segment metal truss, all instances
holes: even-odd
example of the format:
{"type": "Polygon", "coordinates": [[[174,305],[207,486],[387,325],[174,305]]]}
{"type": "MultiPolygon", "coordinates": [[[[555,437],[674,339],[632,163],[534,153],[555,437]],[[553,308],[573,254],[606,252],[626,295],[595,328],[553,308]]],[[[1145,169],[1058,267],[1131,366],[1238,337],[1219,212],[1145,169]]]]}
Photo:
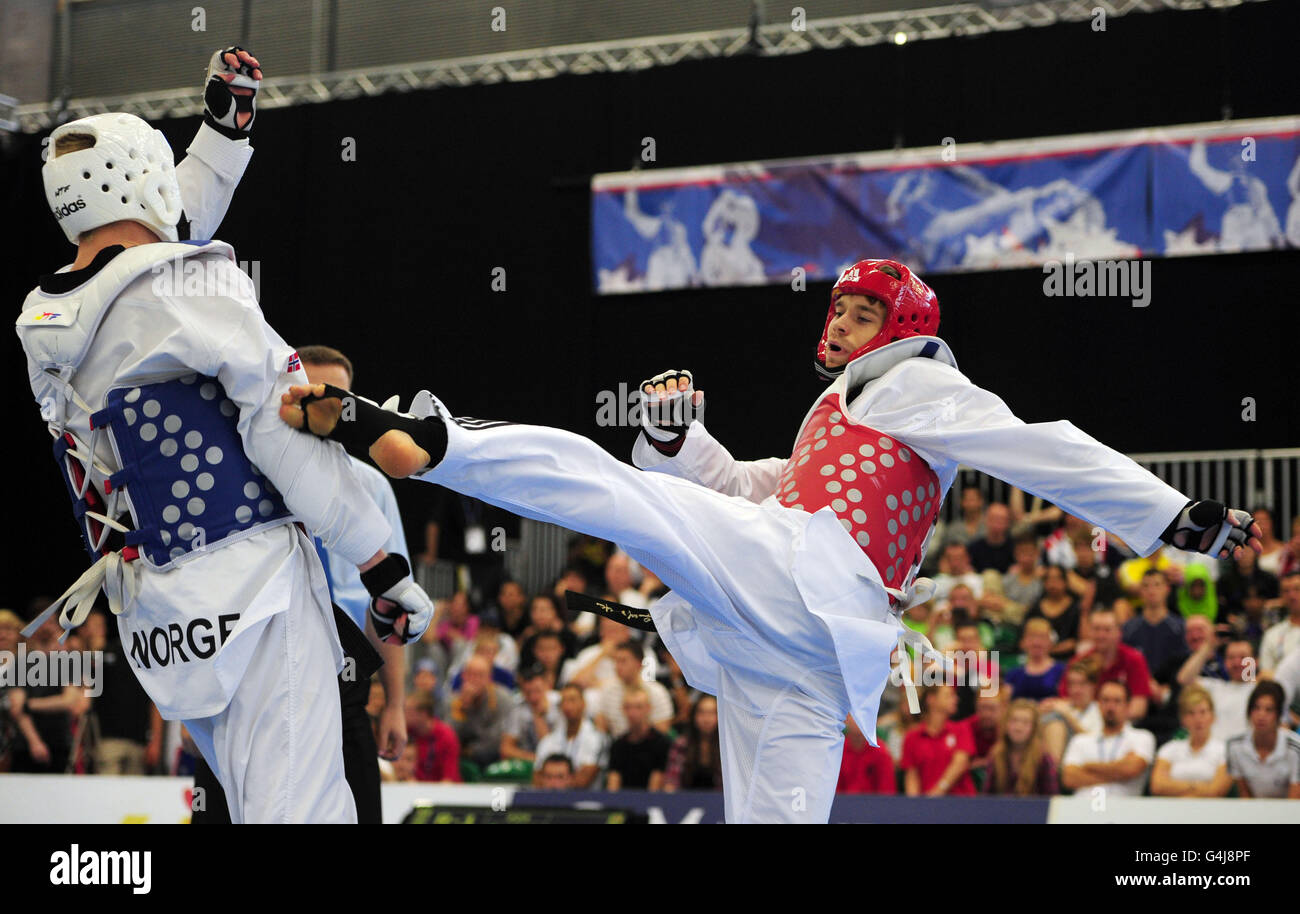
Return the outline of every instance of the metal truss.
{"type": "MultiPolygon", "coordinates": [[[[264,109],[442,87],[545,79],[561,75],[636,71],[683,61],[741,55],[778,56],[815,50],[974,35],[1092,19],[1099,7],[1110,18],[1137,12],[1226,8],[1263,0],[1034,0],[1013,5],[987,0],[985,4],[967,3],[806,22],[804,30],[796,31],[787,20],[762,26],[552,47],[490,55],[266,79],[258,103],[264,109]]],[[[38,132],[74,118],[112,111],[131,112],[147,120],[201,114],[201,93],[195,86],[115,97],[96,97],[21,105],[15,110],[18,123],[23,132],[38,132]]]]}

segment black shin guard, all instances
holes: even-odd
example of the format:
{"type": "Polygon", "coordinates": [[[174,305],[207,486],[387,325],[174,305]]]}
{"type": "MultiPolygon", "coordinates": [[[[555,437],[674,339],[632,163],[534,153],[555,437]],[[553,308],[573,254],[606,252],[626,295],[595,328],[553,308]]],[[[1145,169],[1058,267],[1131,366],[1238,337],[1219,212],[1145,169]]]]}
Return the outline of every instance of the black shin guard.
{"type": "Polygon", "coordinates": [[[308,395],[300,402],[305,414],[308,403],[329,399],[339,399],[342,404],[342,413],[333,430],[324,437],[339,442],[349,453],[364,459],[369,457],[369,447],[390,430],[400,430],[409,434],[416,444],[430,454],[429,468],[439,463],[445,454],[447,445],[447,433],[443,418],[436,415],[421,419],[385,409],[372,401],[332,385],[325,385],[324,396],[308,395]]]}

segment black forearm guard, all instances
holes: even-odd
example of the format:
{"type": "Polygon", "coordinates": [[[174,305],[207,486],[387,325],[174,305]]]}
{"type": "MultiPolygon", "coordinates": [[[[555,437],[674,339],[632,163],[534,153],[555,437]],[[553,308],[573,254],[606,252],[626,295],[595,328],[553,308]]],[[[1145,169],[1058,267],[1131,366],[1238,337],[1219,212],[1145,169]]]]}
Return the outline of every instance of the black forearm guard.
{"type": "Polygon", "coordinates": [[[1172,544],[1175,533],[1177,532],[1179,523],[1182,516],[1182,512],[1195,503],[1193,500],[1189,500],[1183,508],[1178,512],[1160,535],[1161,541],[1167,544],[1172,544]]]}
{"type": "Polygon", "coordinates": [[[324,396],[308,395],[300,402],[304,412],[308,403],[328,399],[339,399],[342,404],[342,413],[333,430],[326,437],[342,444],[349,453],[364,459],[369,457],[369,447],[387,432],[394,429],[406,432],[422,448],[430,454],[430,467],[440,462],[446,451],[447,435],[443,420],[438,415],[423,419],[384,409],[372,401],[332,385],[325,385],[324,396]]]}
{"type": "Polygon", "coordinates": [[[382,597],[388,591],[410,575],[410,565],[401,554],[389,553],[384,559],[366,571],[360,572],[361,581],[369,594],[373,597],[382,597]]]}

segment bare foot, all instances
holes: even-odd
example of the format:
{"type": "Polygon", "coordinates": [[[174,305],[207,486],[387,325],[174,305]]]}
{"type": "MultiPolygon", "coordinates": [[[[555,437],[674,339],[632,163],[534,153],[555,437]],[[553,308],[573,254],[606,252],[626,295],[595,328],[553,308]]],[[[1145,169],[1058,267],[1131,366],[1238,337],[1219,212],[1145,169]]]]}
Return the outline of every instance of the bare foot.
{"type": "Polygon", "coordinates": [[[394,428],[381,436],[369,449],[370,458],[389,476],[395,478],[407,478],[425,469],[431,461],[431,456],[427,451],[415,443],[408,433],[394,428]]]}
{"type": "MultiPolygon", "coordinates": [[[[386,432],[368,448],[373,461],[388,475],[394,478],[405,478],[415,474],[427,467],[432,459],[428,452],[416,444],[409,434],[396,428],[386,432]]],[[[325,438],[334,430],[344,412],[344,403],[337,396],[309,402],[305,409],[310,432],[325,438]]],[[[311,385],[294,385],[283,395],[279,415],[283,422],[300,431],[303,427],[304,411],[301,402],[309,393],[322,398],[325,393],[325,384],[311,385]]]]}
{"type": "MultiPolygon", "coordinates": [[[[310,402],[306,407],[306,417],[310,432],[322,437],[328,436],[334,429],[339,420],[343,405],[341,400],[336,397],[310,402]]],[[[301,402],[309,393],[322,398],[325,393],[325,384],[314,385],[294,385],[281,397],[282,405],[279,410],[279,416],[285,423],[298,430],[303,430],[304,412],[301,402]]]]}

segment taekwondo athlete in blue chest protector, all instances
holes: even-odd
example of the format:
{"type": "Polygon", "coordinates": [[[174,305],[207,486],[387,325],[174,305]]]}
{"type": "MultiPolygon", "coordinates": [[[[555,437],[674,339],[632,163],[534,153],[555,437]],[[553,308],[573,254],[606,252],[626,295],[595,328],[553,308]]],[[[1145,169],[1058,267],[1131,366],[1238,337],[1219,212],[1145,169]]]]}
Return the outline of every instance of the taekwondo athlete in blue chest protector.
{"type": "MultiPolygon", "coordinates": [[[[131,667],[164,718],[182,720],[224,786],[234,822],[356,821],[355,807],[343,775],[337,673],[342,657],[321,563],[304,524],[334,552],[363,568],[377,632],[396,641],[420,636],[433,611],[428,599],[411,580],[405,559],[381,551],[391,532],[383,515],[357,484],[344,449],[292,433],[275,416],[282,392],[306,379],[297,355],[264,320],[250,279],[237,267],[233,248],[219,241],[179,241],[182,210],[193,202],[212,230],[250,151],[224,150],[225,175],[182,175],[205,167],[197,150],[178,167],[163,135],[132,115],[104,114],[67,123],[53,131],[43,175],[48,203],[78,255],[72,266],[45,278],[27,297],[17,323],[35,399],[54,439],[54,447],[93,566],[33,626],[57,612],[65,630],[81,624],[101,586],[107,593],[131,667]]],[[[209,127],[251,124],[250,98],[239,94],[215,112],[209,82],[209,127]]],[[[257,73],[243,58],[216,77],[236,88],[255,87],[257,73]]],[[[217,54],[214,69],[230,58],[217,54]]]]}

